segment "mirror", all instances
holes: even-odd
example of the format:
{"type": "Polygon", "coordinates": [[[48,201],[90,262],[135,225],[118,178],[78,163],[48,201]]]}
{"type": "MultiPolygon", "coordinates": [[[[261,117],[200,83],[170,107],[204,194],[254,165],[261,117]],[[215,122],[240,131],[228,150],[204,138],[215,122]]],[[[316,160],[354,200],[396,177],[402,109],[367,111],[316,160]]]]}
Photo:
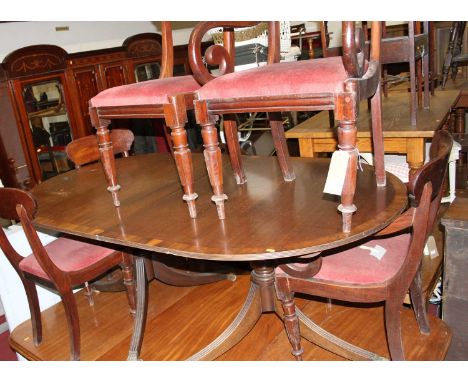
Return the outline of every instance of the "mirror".
{"type": "Polygon", "coordinates": [[[23,86],[23,98],[32,134],[34,145],[42,171],[43,179],[47,179],[62,172],[72,169],[65,153],[65,146],[72,140],[72,136],[67,111],[65,105],[61,83],[58,79],[55,79],[37,83],[27,84],[23,86]]]}

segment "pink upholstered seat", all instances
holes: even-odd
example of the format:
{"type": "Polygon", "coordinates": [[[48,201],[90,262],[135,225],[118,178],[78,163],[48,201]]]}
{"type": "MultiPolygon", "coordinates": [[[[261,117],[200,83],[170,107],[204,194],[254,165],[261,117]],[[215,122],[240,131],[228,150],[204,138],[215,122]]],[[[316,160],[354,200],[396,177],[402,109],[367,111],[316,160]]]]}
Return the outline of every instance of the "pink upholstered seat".
{"type": "MultiPolygon", "coordinates": [[[[46,251],[51,259],[57,267],[66,272],[81,270],[96,263],[115,252],[113,249],[106,248],[66,238],[59,238],[45,246],[46,251]]],[[[50,279],[37,261],[35,256],[32,254],[24,258],[20,263],[19,266],[22,271],[36,276],[43,279],[50,280],[50,279]]]]}
{"type": "Polygon", "coordinates": [[[365,247],[374,247],[378,245],[386,249],[385,255],[379,260],[375,257],[370,255],[370,250],[359,248],[359,245],[344,251],[322,257],[322,265],[320,270],[313,279],[331,281],[334,283],[346,283],[361,284],[382,283],[394,276],[401,267],[407,255],[411,237],[409,233],[388,238],[372,240],[365,243],[365,247]]]}
{"type": "Polygon", "coordinates": [[[313,94],[328,93],[332,94],[339,91],[343,91],[343,82],[348,78],[341,57],[332,57],[328,58],[280,63],[273,64],[221,76],[205,84],[198,92],[200,99],[214,99],[241,98],[269,96],[289,96],[301,94],[313,94]]]}
{"type": "Polygon", "coordinates": [[[112,107],[142,105],[155,105],[168,103],[168,95],[175,95],[179,93],[193,92],[200,88],[200,86],[192,75],[187,76],[173,77],[151,80],[127,85],[119,86],[107,89],[101,92],[90,100],[90,107],[112,107]]]}

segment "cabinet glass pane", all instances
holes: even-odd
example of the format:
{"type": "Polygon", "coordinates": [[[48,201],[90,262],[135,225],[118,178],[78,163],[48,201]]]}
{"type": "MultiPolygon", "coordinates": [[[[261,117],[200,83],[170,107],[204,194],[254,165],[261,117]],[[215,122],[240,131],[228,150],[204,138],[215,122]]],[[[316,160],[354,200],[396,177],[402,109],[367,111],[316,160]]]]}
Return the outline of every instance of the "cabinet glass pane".
{"type": "Polygon", "coordinates": [[[46,179],[68,170],[72,167],[67,158],[65,151],[65,146],[72,140],[72,136],[61,84],[58,79],[23,85],[23,97],[31,130],[34,145],[42,172],[42,178],[46,179]]]}
{"type": "Polygon", "coordinates": [[[136,81],[139,82],[155,79],[159,78],[160,71],[160,67],[159,63],[144,63],[146,64],[141,64],[136,66],[135,69],[135,73],[136,81]]]}

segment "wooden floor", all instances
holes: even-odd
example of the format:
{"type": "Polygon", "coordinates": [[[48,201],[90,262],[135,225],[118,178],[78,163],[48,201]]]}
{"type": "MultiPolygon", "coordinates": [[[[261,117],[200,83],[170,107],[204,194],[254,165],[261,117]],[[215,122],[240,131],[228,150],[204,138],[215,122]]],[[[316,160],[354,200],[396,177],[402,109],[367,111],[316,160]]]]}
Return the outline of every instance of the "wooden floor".
{"type": "MultiPolygon", "coordinates": [[[[249,275],[240,275],[235,282],[227,281],[196,287],[172,287],[153,280],[149,286],[149,304],[146,331],[141,356],[142,360],[183,360],[213,340],[233,319],[241,307],[249,286],[249,275]]],[[[132,319],[129,315],[125,292],[99,293],[96,297],[94,306],[90,308],[84,295],[79,291],[77,298],[79,306],[82,346],[82,360],[126,360],[132,329],[132,319]]],[[[381,306],[367,307],[356,307],[298,298],[298,304],[305,313],[327,330],[359,346],[388,357],[383,320],[383,310],[381,306]]],[[[43,312],[44,331],[43,342],[38,348],[33,345],[30,320],[25,322],[12,331],[10,342],[12,348],[30,360],[68,360],[69,347],[66,323],[61,303],[43,312]]],[[[293,360],[281,320],[274,314],[264,314],[249,334],[236,346],[218,359],[220,360],[293,360]]],[[[442,320],[430,316],[431,335],[420,335],[411,309],[402,308],[403,337],[406,356],[408,360],[443,360],[451,338],[451,333],[442,320]]],[[[341,358],[303,340],[305,360],[341,360],[341,358]]]]}

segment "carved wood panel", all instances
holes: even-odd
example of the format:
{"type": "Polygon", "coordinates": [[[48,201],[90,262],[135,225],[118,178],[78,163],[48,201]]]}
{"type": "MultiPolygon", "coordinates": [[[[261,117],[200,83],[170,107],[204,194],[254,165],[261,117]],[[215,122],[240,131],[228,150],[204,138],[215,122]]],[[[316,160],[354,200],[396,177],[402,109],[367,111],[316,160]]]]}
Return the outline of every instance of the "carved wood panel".
{"type": "Polygon", "coordinates": [[[77,99],[79,106],[80,112],[85,121],[86,126],[89,134],[93,134],[93,130],[89,114],[89,106],[88,101],[98,93],[98,88],[96,76],[96,71],[93,66],[93,68],[84,69],[73,72],[77,92],[78,96],[77,99]]]}

